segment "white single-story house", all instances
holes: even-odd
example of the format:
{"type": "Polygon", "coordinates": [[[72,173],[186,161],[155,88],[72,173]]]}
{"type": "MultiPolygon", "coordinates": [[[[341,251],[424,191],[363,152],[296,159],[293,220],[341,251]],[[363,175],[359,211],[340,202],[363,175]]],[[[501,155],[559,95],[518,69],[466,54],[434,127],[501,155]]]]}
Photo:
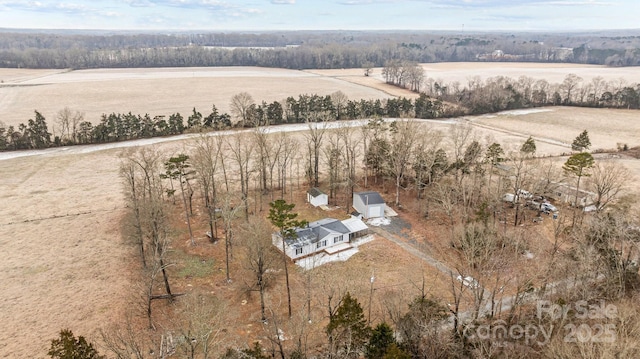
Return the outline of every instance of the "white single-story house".
{"type": "MultiPolygon", "coordinates": [[[[572,206],[576,206],[576,187],[566,184],[562,183],[558,183],[551,193],[551,197],[557,201],[561,201],[568,204],[572,206]]],[[[595,193],[580,189],[578,192],[578,207],[587,207],[594,204],[597,196],[595,193]]]]}
{"type": "Polygon", "coordinates": [[[320,188],[313,187],[307,191],[307,201],[311,204],[316,207],[329,204],[328,203],[328,195],[319,189],[320,188]]]}
{"type": "MultiPolygon", "coordinates": [[[[285,251],[286,255],[295,260],[322,252],[332,254],[352,248],[350,241],[356,238],[366,235],[368,231],[367,225],[358,218],[352,217],[342,221],[331,218],[327,218],[309,223],[307,227],[296,229],[295,237],[286,239],[285,242],[285,251]]],[[[279,233],[272,234],[272,244],[282,251],[282,238],[279,233]]]]}
{"type": "Polygon", "coordinates": [[[385,212],[385,208],[386,206],[385,202],[379,193],[374,191],[367,191],[363,192],[355,192],[353,195],[353,208],[361,214],[366,219],[370,218],[383,217],[385,212]]]}

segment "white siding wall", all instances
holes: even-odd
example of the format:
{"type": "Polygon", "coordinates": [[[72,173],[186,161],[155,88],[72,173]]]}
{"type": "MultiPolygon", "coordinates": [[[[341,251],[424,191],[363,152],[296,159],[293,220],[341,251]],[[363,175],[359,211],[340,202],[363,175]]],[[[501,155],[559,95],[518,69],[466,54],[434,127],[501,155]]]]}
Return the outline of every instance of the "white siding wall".
{"type": "Polygon", "coordinates": [[[362,201],[360,197],[361,196],[354,196],[353,199],[353,207],[360,213],[367,217],[366,208],[366,206],[362,201]]]}
{"type": "Polygon", "coordinates": [[[307,194],[309,203],[317,207],[317,206],[326,205],[328,204],[328,195],[324,194],[321,195],[317,197],[313,197],[309,194],[307,194]]]}
{"type": "Polygon", "coordinates": [[[383,206],[385,205],[369,205],[369,212],[367,217],[369,218],[382,217],[384,214],[384,210],[383,206]]]}
{"type": "Polygon", "coordinates": [[[353,207],[366,218],[383,217],[384,213],[385,204],[369,204],[367,212],[367,205],[362,200],[359,196],[354,196],[353,201],[353,207]]]}

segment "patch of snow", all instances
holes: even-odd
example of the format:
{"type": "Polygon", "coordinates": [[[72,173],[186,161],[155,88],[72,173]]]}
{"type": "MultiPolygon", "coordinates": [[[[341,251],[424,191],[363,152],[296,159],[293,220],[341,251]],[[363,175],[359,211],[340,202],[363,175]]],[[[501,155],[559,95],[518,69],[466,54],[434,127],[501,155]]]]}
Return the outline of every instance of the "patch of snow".
{"type": "Polygon", "coordinates": [[[278,327],[278,332],[277,336],[278,340],[283,341],[287,340],[287,337],[285,337],[284,331],[279,328],[278,327]]]}
{"type": "Polygon", "coordinates": [[[388,218],[384,217],[379,217],[377,218],[373,218],[368,220],[367,223],[368,224],[372,226],[390,225],[390,221],[388,218]]]}
{"type": "Polygon", "coordinates": [[[359,251],[357,247],[347,250],[331,255],[329,255],[323,252],[306,258],[301,259],[295,262],[297,265],[307,270],[313,269],[324,264],[332,262],[346,261],[348,259],[359,251]]]}
{"type": "Polygon", "coordinates": [[[518,110],[504,111],[497,114],[502,116],[506,115],[509,115],[516,116],[532,114],[539,113],[547,112],[551,112],[554,110],[548,109],[520,109],[522,110],[518,110]]]}
{"type": "Polygon", "coordinates": [[[360,238],[356,239],[350,243],[353,248],[330,255],[325,252],[321,252],[313,256],[301,259],[296,261],[296,264],[306,270],[310,270],[327,263],[345,261],[358,252],[358,246],[372,241],[376,238],[372,235],[367,235],[360,238]]]}

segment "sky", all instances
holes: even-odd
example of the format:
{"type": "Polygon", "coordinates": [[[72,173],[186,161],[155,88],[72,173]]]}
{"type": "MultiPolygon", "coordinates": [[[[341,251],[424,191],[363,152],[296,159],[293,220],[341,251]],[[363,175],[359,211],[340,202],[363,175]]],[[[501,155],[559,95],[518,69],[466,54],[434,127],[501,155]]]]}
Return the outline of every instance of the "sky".
{"type": "Polygon", "coordinates": [[[131,30],[194,30],[227,31],[302,30],[436,30],[459,31],[571,31],[640,28],[640,0],[68,0],[62,1],[0,0],[0,28],[131,30]]]}

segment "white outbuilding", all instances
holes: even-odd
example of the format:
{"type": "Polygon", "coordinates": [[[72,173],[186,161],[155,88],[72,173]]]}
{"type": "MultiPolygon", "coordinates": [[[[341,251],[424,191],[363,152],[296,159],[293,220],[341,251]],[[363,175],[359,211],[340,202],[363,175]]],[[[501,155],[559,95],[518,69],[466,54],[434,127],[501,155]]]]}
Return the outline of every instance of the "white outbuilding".
{"type": "Polygon", "coordinates": [[[328,205],[328,195],[322,191],[318,188],[315,187],[310,189],[307,192],[307,201],[311,204],[316,207],[326,205],[324,206],[328,205]]]}
{"type": "Polygon", "coordinates": [[[360,213],[365,218],[370,218],[383,217],[384,215],[386,206],[385,202],[379,193],[374,191],[367,191],[363,192],[355,192],[353,195],[353,204],[354,209],[360,213]]]}

